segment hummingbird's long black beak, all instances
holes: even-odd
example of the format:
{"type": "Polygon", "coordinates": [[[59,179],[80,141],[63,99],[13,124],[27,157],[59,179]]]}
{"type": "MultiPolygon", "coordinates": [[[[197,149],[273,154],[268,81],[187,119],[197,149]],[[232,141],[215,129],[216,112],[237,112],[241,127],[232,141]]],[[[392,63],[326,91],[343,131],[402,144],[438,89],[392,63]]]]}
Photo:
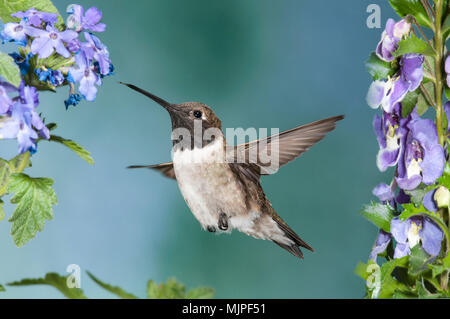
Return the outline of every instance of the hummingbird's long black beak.
{"type": "Polygon", "coordinates": [[[122,82],[119,82],[119,83],[128,87],[148,97],[159,104],[163,107],[168,111],[173,111],[176,107],[172,104],[159,97],[158,97],[151,93],[136,86],[135,85],[122,82]]]}

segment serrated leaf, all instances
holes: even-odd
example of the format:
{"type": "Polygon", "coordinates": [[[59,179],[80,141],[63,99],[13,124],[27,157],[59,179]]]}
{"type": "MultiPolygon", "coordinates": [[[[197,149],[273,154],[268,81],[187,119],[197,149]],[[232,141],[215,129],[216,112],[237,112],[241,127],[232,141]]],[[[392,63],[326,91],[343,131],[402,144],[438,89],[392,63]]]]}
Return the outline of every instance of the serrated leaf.
{"type": "Polygon", "coordinates": [[[51,135],[50,140],[51,141],[59,143],[67,147],[73,151],[88,163],[92,165],[94,164],[94,161],[90,154],[90,152],[86,150],[74,141],[60,137],[61,136],[51,135]]]}
{"type": "Polygon", "coordinates": [[[395,279],[392,275],[393,272],[396,267],[405,267],[408,262],[409,256],[404,256],[406,257],[391,260],[385,263],[381,267],[381,288],[379,293],[378,298],[391,298],[396,290],[405,290],[405,285],[395,279]]]}
{"type": "Polygon", "coordinates": [[[412,92],[408,92],[405,97],[402,101],[401,103],[402,105],[402,117],[406,119],[416,106],[418,101],[418,94],[414,91],[412,92]]]}
{"type": "Polygon", "coordinates": [[[7,286],[20,286],[43,285],[48,285],[53,287],[60,291],[63,295],[70,299],[87,299],[82,290],[78,288],[68,288],[67,282],[68,276],[62,276],[56,273],[49,273],[44,277],[46,278],[25,279],[16,282],[8,283],[7,286]]]}
{"type": "Polygon", "coordinates": [[[394,56],[397,57],[407,54],[411,53],[415,53],[424,55],[429,56],[434,56],[435,52],[433,48],[428,45],[427,42],[422,39],[418,38],[414,35],[412,35],[405,39],[399,41],[398,45],[398,49],[394,52],[394,56]]]}
{"type": "Polygon", "coordinates": [[[170,278],[165,284],[163,283],[159,285],[152,280],[148,280],[147,291],[147,295],[149,299],[183,299],[185,296],[185,287],[182,283],[177,282],[175,278],[170,278]]]}
{"type": "Polygon", "coordinates": [[[214,289],[213,289],[209,287],[197,287],[199,288],[190,289],[187,293],[185,297],[187,299],[210,299],[214,296],[215,292],[214,289]]]}
{"type": "Polygon", "coordinates": [[[14,173],[21,173],[24,169],[32,166],[32,165],[29,152],[25,152],[27,153],[20,154],[15,157],[9,161],[9,164],[14,173]]]}
{"type": "Polygon", "coordinates": [[[19,21],[19,19],[11,17],[11,14],[15,13],[19,11],[25,11],[33,7],[39,11],[58,14],[58,22],[56,26],[59,27],[64,24],[61,16],[56,8],[50,0],[0,0],[0,19],[5,23],[13,21],[19,21]]]}
{"type": "Polygon", "coordinates": [[[21,77],[20,70],[16,63],[15,63],[13,58],[7,54],[6,53],[0,52],[0,75],[5,81],[10,83],[16,87],[20,85],[21,81],[21,77]]]}
{"type": "Polygon", "coordinates": [[[433,24],[429,20],[428,16],[420,0],[389,0],[390,4],[400,17],[404,17],[410,14],[414,16],[419,24],[427,27],[431,29],[433,28],[433,24]]]}
{"type": "Polygon", "coordinates": [[[101,287],[106,290],[119,297],[123,299],[137,299],[137,297],[136,296],[125,291],[120,287],[110,285],[101,281],[92,274],[91,273],[87,271],[88,276],[101,287]]]}
{"type": "Polygon", "coordinates": [[[382,60],[377,56],[375,52],[372,52],[365,64],[367,70],[374,80],[378,80],[385,79],[394,74],[395,74],[396,70],[396,69],[392,67],[391,63],[382,60]]]}
{"type": "Polygon", "coordinates": [[[9,218],[9,222],[12,222],[12,228],[11,233],[15,244],[19,247],[25,244],[36,235],[37,231],[42,231],[46,220],[51,220],[53,217],[53,210],[52,206],[57,203],[57,198],[55,192],[51,187],[53,184],[53,180],[46,178],[32,178],[24,174],[12,174],[8,186],[8,192],[16,194],[11,199],[11,203],[17,204],[12,216],[9,218]]]}
{"type": "Polygon", "coordinates": [[[393,210],[390,206],[384,204],[378,203],[373,203],[373,201],[370,205],[366,205],[360,213],[377,226],[377,227],[382,229],[387,232],[390,232],[390,223],[393,217],[394,217],[393,210]]]}

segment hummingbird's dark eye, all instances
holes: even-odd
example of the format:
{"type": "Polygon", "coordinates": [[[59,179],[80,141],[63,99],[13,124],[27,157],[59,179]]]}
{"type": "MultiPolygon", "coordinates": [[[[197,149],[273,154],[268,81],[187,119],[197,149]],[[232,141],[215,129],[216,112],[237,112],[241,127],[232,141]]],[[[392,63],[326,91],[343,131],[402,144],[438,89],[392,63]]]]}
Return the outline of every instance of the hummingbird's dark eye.
{"type": "Polygon", "coordinates": [[[194,117],[198,119],[202,118],[202,112],[198,110],[195,110],[193,113],[194,117]]]}

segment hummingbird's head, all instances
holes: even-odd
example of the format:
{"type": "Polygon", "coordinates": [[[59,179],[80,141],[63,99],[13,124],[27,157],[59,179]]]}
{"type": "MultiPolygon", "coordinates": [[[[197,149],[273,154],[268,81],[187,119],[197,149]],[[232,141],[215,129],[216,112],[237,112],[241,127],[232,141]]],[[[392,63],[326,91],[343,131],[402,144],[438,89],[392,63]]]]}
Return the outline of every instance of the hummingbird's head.
{"type": "Polygon", "coordinates": [[[221,130],[221,122],[212,110],[205,104],[198,102],[187,102],[179,104],[172,104],[150,93],[131,84],[119,82],[142,94],[150,98],[167,110],[171,118],[172,124],[172,129],[181,128],[185,128],[193,132],[195,121],[201,121],[203,131],[209,128],[216,128],[221,130]]]}

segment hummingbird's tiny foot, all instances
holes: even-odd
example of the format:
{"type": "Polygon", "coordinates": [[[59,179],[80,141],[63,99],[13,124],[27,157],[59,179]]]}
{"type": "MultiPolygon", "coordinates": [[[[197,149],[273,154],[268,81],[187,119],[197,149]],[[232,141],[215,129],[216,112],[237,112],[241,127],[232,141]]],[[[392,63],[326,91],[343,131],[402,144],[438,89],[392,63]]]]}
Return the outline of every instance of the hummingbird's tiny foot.
{"type": "Polygon", "coordinates": [[[228,218],[226,214],[225,213],[221,213],[219,217],[218,224],[219,229],[220,229],[224,231],[228,229],[228,218]]]}
{"type": "Polygon", "coordinates": [[[207,231],[208,231],[212,233],[216,232],[216,228],[213,226],[207,226],[207,231]]]}

